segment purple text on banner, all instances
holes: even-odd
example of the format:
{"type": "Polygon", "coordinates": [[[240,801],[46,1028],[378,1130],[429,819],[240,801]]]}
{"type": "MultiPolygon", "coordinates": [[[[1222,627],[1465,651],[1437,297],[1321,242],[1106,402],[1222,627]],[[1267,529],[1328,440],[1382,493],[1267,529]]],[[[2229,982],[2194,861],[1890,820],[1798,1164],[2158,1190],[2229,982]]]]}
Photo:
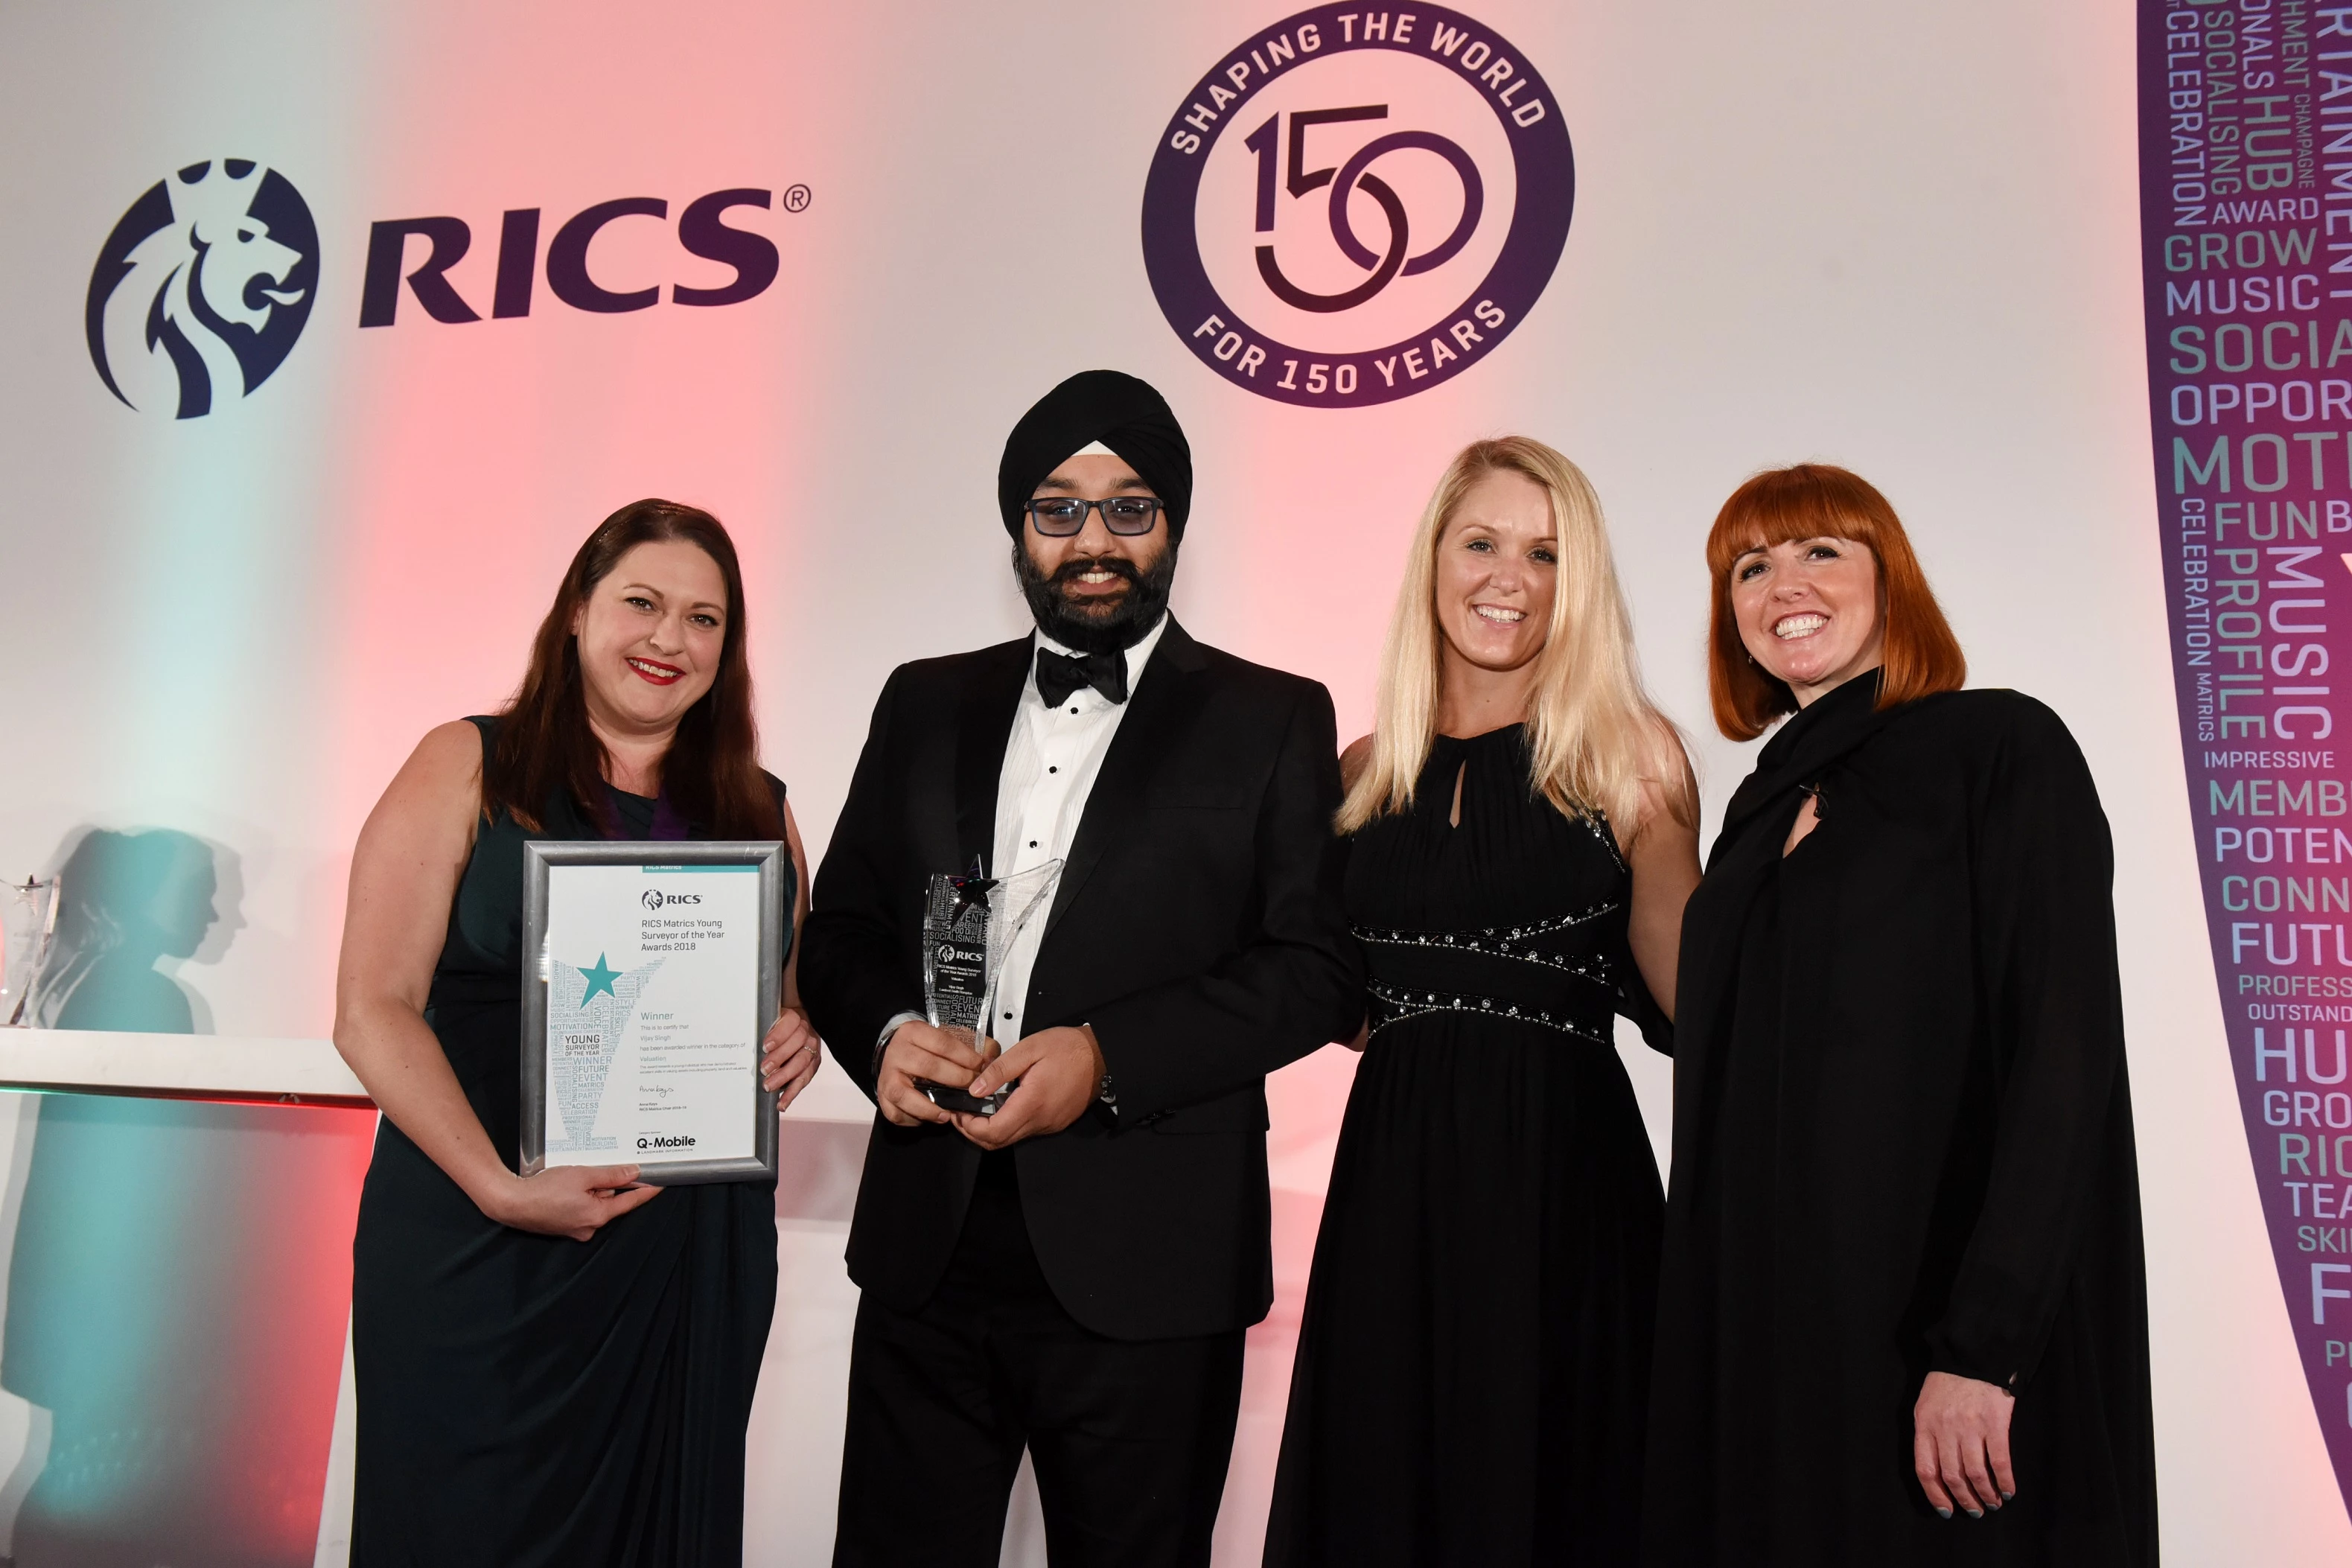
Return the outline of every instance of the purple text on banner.
{"type": "Polygon", "coordinates": [[[2352,728],[2337,728],[2352,689],[2352,11],[2296,0],[2141,0],[2139,82],[2143,257],[2155,472],[2179,711],[2198,858],[2231,1059],[2283,1295],[2339,1484],[2352,1500],[2352,728]]]}

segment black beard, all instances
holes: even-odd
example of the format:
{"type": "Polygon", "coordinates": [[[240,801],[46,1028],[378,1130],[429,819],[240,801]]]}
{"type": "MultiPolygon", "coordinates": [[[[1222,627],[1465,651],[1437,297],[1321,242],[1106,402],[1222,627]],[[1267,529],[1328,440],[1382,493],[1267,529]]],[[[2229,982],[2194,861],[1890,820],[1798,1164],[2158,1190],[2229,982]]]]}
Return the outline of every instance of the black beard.
{"type": "Polygon", "coordinates": [[[1144,570],[1118,555],[1067,560],[1050,576],[1042,574],[1028,554],[1024,541],[1015,540],[1013,554],[1016,576],[1038,627],[1047,637],[1079,653],[1118,652],[1135,646],[1159,623],[1170,601],[1179,550],[1172,537],[1158,558],[1144,570]],[[1087,614],[1072,606],[1065,587],[1084,572],[1108,571],[1125,579],[1129,587],[1107,609],[1087,614]]]}

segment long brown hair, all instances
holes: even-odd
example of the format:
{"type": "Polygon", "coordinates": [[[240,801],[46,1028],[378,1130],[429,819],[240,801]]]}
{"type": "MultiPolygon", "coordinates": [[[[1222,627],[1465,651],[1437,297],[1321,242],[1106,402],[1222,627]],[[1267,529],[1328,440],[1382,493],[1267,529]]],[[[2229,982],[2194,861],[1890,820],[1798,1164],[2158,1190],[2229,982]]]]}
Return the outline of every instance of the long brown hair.
{"type": "Polygon", "coordinates": [[[743,586],[738,557],[727,531],[710,513],[675,502],[649,498],[623,507],[603,521],[575,553],[535,638],[530,668],[502,717],[483,775],[483,807],[487,816],[504,808],[514,820],[537,832],[549,803],[566,795],[588,822],[610,822],[604,781],[605,750],[589,725],[573,621],[593,591],[636,545],[678,540],[698,547],[719,565],[728,594],[719,667],[710,689],[683,714],[661,768],[662,789],[678,813],[701,831],[719,838],[774,838],[782,836],[781,816],[761,767],[747,653],[743,586]]]}
{"type": "Polygon", "coordinates": [[[1851,470],[1826,464],[1801,464],[1759,472],[1742,484],[1723,504],[1707,540],[1706,557],[1713,582],[1709,652],[1709,695],[1719,731],[1735,742],[1756,738],[1779,717],[1800,708],[1791,689],[1748,658],[1732,608],[1731,573],[1740,555],[1762,546],[1820,537],[1848,539],[1867,547],[1877,563],[1885,637],[1881,684],[1875,705],[1882,710],[1966,684],[1966,658],[1931,590],[1898,517],[1881,491],[1851,470]]]}

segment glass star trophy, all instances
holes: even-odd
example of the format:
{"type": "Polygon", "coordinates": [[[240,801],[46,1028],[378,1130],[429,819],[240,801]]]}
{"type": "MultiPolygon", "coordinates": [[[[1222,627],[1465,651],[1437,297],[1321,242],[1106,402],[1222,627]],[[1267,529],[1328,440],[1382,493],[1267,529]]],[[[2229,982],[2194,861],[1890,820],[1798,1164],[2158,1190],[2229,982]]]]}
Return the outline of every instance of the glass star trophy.
{"type": "MultiPolygon", "coordinates": [[[[997,1015],[997,989],[1005,960],[1018,936],[1047,910],[1064,862],[1056,859],[1003,879],[984,878],[977,862],[966,875],[938,874],[930,878],[924,922],[924,981],[928,1023],[975,1045],[985,1058],[997,1054],[984,1024],[997,1015]]],[[[960,1089],[917,1079],[917,1085],[933,1103],[949,1110],[983,1116],[994,1115],[1016,1084],[1008,1082],[984,1100],[960,1089]]]]}
{"type": "Polygon", "coordinates": [[[58,911],[58,879],[41,880],[29,878],[23,883],[0,886],[0,1026],[32,1026],[37,1020],[32,1003],[35,986],[53,940],[58,911]]]}

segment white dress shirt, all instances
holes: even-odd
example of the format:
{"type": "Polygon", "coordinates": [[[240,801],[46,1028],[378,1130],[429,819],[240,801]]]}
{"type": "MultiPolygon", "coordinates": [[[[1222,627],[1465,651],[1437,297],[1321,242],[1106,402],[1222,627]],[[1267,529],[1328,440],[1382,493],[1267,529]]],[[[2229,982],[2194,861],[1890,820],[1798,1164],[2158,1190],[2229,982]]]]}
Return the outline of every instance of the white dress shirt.
{"type": "MultiPolygon", "coordinates": [[[[1080,687],[1060,704],[1048,708],[1038,688],[1034,653],[999,776],[991,876],[1004,878],[1055,859],[1066,860],[1101,765],[1168,622],[1164,614],[1150,633],[1124,652],[1129,701],[1116,704],[1090,687],[1080,687]]],[[[998,986],[997,1017],[990,1021],[992,1037],[1007,1047],[1024,1037],[1023,1011],[1050,908],[1050,899],[1009,949],[998,986]]],[[[1066,656],[1075,653],[1039,632],[1034,646],[1066,656]]]]}
{"type": "MultiPolygon", "coordinates": [[[[1000,879],[1057,858],[1066,860],[1100,767],[1168,622],[1164,612],[1159,623],[1124,654],[1129,702],[1114,703],[1089,686],[1076,689],[1061,705],[1047,707],[1035,679],[1035,647],[1072,657],[1076,652],[1038,632],[1000,773],[990,875],[1000,879]]],[[[1026,995],[1052,902],[1049,893],[1046,907],[1036,913],[1009,951],[998,982],[997,1017],[990,1022],[989,1034],[1008,1048],[1022,1037],[1026,995]]],[[[922,1016],[908,1012],[890,1018],[876,1044],[876,1063],[899,1026],[922,1016]]]]}

